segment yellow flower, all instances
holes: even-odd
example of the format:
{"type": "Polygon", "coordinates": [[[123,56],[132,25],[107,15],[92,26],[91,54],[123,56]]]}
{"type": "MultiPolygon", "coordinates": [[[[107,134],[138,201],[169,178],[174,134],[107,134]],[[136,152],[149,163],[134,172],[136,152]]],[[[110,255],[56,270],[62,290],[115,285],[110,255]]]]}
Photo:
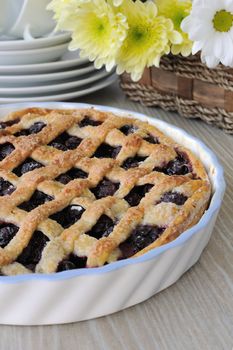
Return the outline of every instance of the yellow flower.
{"type": "Polygon", "coordinates": [[[50,10],[54,11],[54,15],[53,18],[57,21],[57,25],[56,29],[68,30],[72,30],[73,29],[74,21],[74,17],[80,3],[82,3],[90,0],[53,0],[48,4],[47,9],[50,10]]]}
{"type": "Polygon", "coordinates": [[[174,44],[180,44],[182,40],[181,34],[174,30],[172,21],[161,16],[157,16],[157,6],[151,1],[143,3],[139,0],[134,1],[130,0],[123,0],[120,10],[127,18],[127,20],[129,27],[127,35],[119,52],[117,58],[117,72],[120,74],[125,71],[131,74],[132,79],[135,81],[139,80],[142,75],[143,71],[146,66],[149,67],[153,65],[158,66],[161,56],[170,52],[170,42],[174,44]]]}
{"type": "Polygon", "coordinates": [[[191,40],[189,40],[188,35],[182,31],[181,26],[183,19],[189,15],[192,7],[192,3],[191,0],[156,0],[156,4],[158,8],[158,14],[167,18],[171,19],[174,25],[175,30],[179,31],[182,36],[183,40],[181,44],[173,44],[171,48],[172,54],[176,55],[181,53],[183,56],[187,56],[191,54],[193,44],[191,40]]]}
{"type": "Polygon", "coordinates": [[[96,68],[101,68],[104,64],[109,72],[116,63],[115,61],[116,55],[125,38],[127,29],[127,22],[125,17],[108,3],[104,0],[94,0],[90,1],[86,0],[54,0],[49,7],[54,9],[58,18],[58,25],[59,29],[67,29],[72,31],[72,40],[69,46],[70,50],[80,49],[80,56],[85,57],[94,62],[96,68]],[[58,3],[61,7],[57,7],[58,3]]]}

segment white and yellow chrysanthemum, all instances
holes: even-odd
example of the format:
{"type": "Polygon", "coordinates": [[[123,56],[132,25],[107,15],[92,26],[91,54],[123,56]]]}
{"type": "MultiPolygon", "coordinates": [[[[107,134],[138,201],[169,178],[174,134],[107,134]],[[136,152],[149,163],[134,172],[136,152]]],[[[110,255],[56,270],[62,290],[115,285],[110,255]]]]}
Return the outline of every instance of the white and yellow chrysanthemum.
{"type": "Polygon", "coordinates": [[[126,18],[112,6],[104,0],[53,0],[49,7],[49,8],[55,10],[58,23],[58,29],[72,30],[72,40],[69,46],[70,50],[80,49],[80,57],[87,57],[90,61],[94,61],[95,67],[100,69],[104,64],[109,72],[116,63],[115,60],[117,53],[126,36],[127,26],[126,18]]]}
{"type": "Polygon", "coordinates": [[[170,51],[170,43],[177,44],[181,43],[182,39],[181,35],[176,31],[174,29],[172,21],[161,16],[157,16],[157,6],[151,1],[144,3],[138,0],[134,2],[130,0],[124,0],[119,10],[126,16],[129,28],[125,39],[117,57],[117,72],[120,74],[125,71],[131,74],[132,79],[135,81],[139,80],[145,67],[158,66],[161,57],[164,53],[168,54],[170,51]]]}
{"type": "Polygon", "coordinates": [[[96,68],[100,68],[105,64],[107,71],[111,70],[116,63],[115,60],[117,53],[123,42],[126,36],[127,26],[127,22],[125,16],[118,12],[115,12],[111,5],[104,0],[93,0],[80,6],[75,17],[75,29],[72,36],[72,41],[69,47],[72,50],[79,48],[81,57],[88,57],[89,60],[94,61],[96,68]]]}
{"type": "Polygon", "coordinates": [[[52,0],[48,5],[46,9],[51,10],[55,13],[53,17],[57,23],[56,29],[59,30],[59,29],[64,30],[70,30],[72,31],[74,26],[75,20],[75,16],[80,4],[91,1],[89,0],[52,0]]]}
{"type": "Polygon", "coordinates": [[[187,34],[182,31],[181,26],[183,19],[189,15],[192,7],[192,3],[191,0],[156,0],[156,4],[158,8],[158,14],[172,20],[175,29],[181,34],[183,39],[182,43],[178,44],[172,44],[171,49],[172,54],[176,55],[181,53],[185,57],[191,54],[193,42],[189,38],[187,34]]]}

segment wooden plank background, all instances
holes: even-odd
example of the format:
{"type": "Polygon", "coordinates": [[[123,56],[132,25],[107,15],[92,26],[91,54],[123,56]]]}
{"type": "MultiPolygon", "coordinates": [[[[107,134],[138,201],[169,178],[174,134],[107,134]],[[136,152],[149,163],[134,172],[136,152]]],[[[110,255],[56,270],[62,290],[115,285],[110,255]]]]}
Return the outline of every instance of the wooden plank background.
{"type": "Polygon", "coordinates": [[[227,189],[223,205],[211,239],[197,264],[191,269],[174,285],[143,303],[112,315],[94,320],[65,325],[44,326],[34,327],[0,326],[0,350],[48,350],[117,350],[122,349],[139,350],[232,350],[233,344],[233,136],[224,134],[221,130],[207,125],[200,121],[184,119],[173,113],[169,113],[139,105],[129,101],[120,90],[117,84],[96,93],[82,98],[82,102],[101,104],[128,109],[144,113],[162,119],[180,127],[204,141],[219,157],[225,169],[227,189]]]}

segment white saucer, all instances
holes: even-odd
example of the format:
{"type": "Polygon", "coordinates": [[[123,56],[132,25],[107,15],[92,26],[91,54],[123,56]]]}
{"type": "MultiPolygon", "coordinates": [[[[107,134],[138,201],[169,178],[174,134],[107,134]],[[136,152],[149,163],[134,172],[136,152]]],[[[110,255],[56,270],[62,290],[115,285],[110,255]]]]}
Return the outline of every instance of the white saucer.
{"type": "Polygon", "coordinates": [[[1,97],[6,96],[15,96],[36,95],[45,94],[49,93],[53,93],[57,91],[64,91],[68,90],[85,85],[89,84],[95,81],[99,80],[113,74],[108,72],[107,73],[105,69],[101,71],[97,71],[92,74],[88,76],[86,75],[84,79],[73,79],[65,82],[48,85],[37,86],[12,88],[12,87],[8,88],[4,87],[5,88],[0,88],[0,95],[1,97]]]}
{"type": "Polygon", "coordinates": [[[67,92],[64,92],[60,94],[53,95],[49,95],[33,97],[0,97],[0,103],[26,102],[32,102],[61,101],[68,100],[86,95],[99,90],[106,87],[110,85],[114,82],[116,81],[117,77],[115,73],[110,76],[106,78],[95,84],[90,84],[86,86],[85,86],[81,89],[74,89],[67,92]]]}
{"type": "Polygon", "coordinates": [[[61,33],[59,34],[54,34],[53,36],[49,36],[31,40],[2,40],[1,36],[0,38],[0,50],[2,51],[15,50],[23,50],[36,49],[48,47],[57,45],[70,41],[71,36],[70,33],[61,33]]]}
{"type": "Polygon", "coordinates": [[[5,66],[18,64],[23,65],[31,64],[35,64],[53,61],[58,59],[66,52],[67,52],[69,42],[55,46],[30,50],[7,51],[0,51],[0,64],[5,66]]]}
{"type": "Polygon", "coordinates": [[[90,63],[90,64],[81,68],[76,69],[72,70],[57,72],[44,74],[24,75],[0,75],[0,87],[7,87],[13,86],[11,87],[19,86],[23,87],[24,86],[42,85],[49,82],[54,81],[61,82],[62,80],[66,80],[72,78],[76,78],[85,74],[90,73],[96,70],[96,69],[93,64],[90,63]]]}
{"type": "Polygon", "coordinates": [[[34,74],[43,73],[62,70],[71,68],[72,67],[76,67],[82,64],[89,62],[87,58],[80,58],[79,56],[79,52],[77,51],[73,52],[67,51],[58,61],[54,62],[35,64],[8,65],[10,66],[2,65],[0,65],[0,74],[6,75],[7,74],[34,74]]]}

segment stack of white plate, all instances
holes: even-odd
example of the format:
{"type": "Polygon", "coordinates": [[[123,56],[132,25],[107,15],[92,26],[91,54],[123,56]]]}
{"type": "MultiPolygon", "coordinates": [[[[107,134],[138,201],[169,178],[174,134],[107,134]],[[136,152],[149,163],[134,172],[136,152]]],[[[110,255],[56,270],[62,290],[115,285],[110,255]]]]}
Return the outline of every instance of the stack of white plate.
{"type": "Polygon", "coordinates": [[[71,36],[67,33],[62,33],[37,39],[29,40],[0,40],[0,103],[24,102],[37,101],[63,100],[72,99],[96,91],[109,85],[116,80],[115,72],[108,72],[104,69],[96,70],[93,64],[86,59],[80,58],[78,52],[68,52],[68,46],[71,36]]]}

